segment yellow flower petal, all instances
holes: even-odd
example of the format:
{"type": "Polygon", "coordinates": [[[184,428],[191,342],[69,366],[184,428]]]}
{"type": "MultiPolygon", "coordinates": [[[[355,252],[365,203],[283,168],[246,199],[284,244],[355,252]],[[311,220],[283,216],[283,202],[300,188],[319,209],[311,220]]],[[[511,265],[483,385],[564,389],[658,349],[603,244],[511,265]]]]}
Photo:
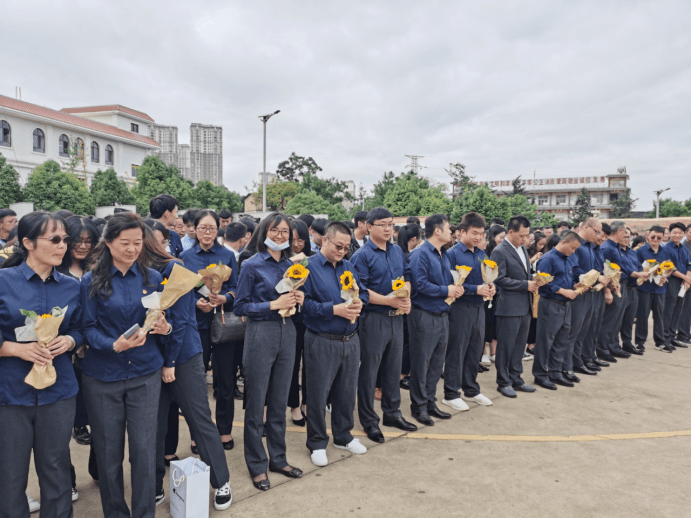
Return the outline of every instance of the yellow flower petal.
{"type": "Polygon", "coordinates": [[[209,269],[217,266],[217,264],[211,264],[207,266],[206,269],[209,269]]]}
{"type": "Polygon", "coordinates": [[[403,280],[399,279],[395,280],[394,280],[392,284],[393,290],[398,290],[404,287],[405,286],[405,282],[403,280]]]}
{"type": "Polygon", "coordinates": [[[464,265],[459,265],[461,266],[456,266],[456,271],[461,270],[461,269],[469,272],[472,271],[472,267],[464,265]]]}
{"type": "Polygon", "coordinates": [[[485,265],[491,268],[495,268],[497,267],[497,263],[488,259],[485,259],[484,262],[485,265]]]}
{"type": "Polygon", "coordinates": [[[349,290],[354,287],[353,286],[354,281],[352,273],[350,271],[346,271],[340,276],[340,280],[341,284],[343,290],[349,290]]]}
{"type": "Polygon", "coordinates": [[[41,315],[41,318],[45,318],[43,319],[47,318],[52,317],[52,314],[45,314],[41,315]]]}
{"type": "Polygon", "coordinates": [[[161,283],[161,285],[167,285],[168,281],[168,278],[165,278],[161,283]]]}

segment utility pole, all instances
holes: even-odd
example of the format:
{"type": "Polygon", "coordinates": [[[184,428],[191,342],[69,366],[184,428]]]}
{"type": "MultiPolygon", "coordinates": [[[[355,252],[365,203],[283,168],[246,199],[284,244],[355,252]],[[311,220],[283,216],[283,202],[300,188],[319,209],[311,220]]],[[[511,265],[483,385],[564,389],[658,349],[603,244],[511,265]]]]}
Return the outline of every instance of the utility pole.
{"type": "Polygon", "coordinates": [[[424,168],[424,166],[420,166],[418,163],[418,159],[424,158],[424,156],[406,155],[405,156],[411,159],[411,164],[405,167],[408,168],[413,171],[417,176],[418,173],[420,168],[424,168]]]}
{"type": "Polygon", "coordinates": [[[669,190],[671,188],[661,189],[663,190],[654,191],[657,197],[656,204],[656,219],[659,219],[660,198],[660,195],[664,192],[669,190]]]}
{"type": "Polygon", "coordinates": [[[266,193],[267,189],[266,170],[266,124],[269,119],[274,115],[278,114],[281,110],[276,110],[275,112],[267,115],[259,116],[259,118],[263,123],[263,168],[262,173],[263,195],[263,212],[266,212],[266,193]]]}

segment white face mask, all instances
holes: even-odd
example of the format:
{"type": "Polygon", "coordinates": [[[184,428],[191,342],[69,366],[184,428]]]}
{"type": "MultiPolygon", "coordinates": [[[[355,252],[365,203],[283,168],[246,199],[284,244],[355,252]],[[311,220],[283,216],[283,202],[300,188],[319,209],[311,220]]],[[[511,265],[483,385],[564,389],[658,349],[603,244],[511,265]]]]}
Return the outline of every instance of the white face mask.
{"type": "Polygon", "coordinates": [[[289,241],[287,241],[281,244],[278,244],[269,238],[267,237],[264,242],[264,243],[267,247],[273,251],[277,252],[282,251],[288,248],[290,244],[289,245],[289,241]]]}

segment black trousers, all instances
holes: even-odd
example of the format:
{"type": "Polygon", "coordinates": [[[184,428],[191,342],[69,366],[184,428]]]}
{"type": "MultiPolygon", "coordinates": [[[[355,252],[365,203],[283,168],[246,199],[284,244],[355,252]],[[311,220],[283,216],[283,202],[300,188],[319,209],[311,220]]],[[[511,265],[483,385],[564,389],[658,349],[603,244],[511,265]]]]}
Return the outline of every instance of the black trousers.
{"type": "Polygon", "coordinates": [[[636,316],[636,328],[635,337],[636,345],[644,347],[648,336],[648,321],[651,310],[653,314],[653,332],[655,345],[659,346],[663,345],[665,341],[664,332],[664,317],[665,293],[657,294],[638,290],[638,304],[636,316]]]}
{"type": "Polygon", "coordinates": [[[599,336],[597,336],[597,353],[599,354],[612,352],[619,348],[619,331],[621,328],[625,310],[627,305],[628,292],[626,286],[620,286],[621,297],[618,297],[613,291],[612,295],[613,299],[612,303],[608,305],[605,302],[599,336]]]}
{"type": "Polygon", "coordinates": [[[680,316],[684,303],[684,298],[677,297],[682,286],[683,282],[680,278],[670,276],[666,284],[667,290],[665,296],[664,323],[664,341],[666,345],[671,345],[671,340],[676,339],[680,316]]]}
{"type": "Polygon", "coordinates": [[[237,370],[240,362],[241,342],[222,343],[211,345],[210,330],[199,330],[203,350],[213,348],[212,362],[215,379],[217,383],[216,390],[217,395],[215,412],[216,418],[216,424],[220,435],[230,435],[232,431],[232,425],[234,417],[234,410],[235,402],[234,398],[236,383],[237,370]]]}
{"type": "Polygon", "coordinates": [[[25,492],[28,483],[31,455],[33,450],[35,469],[39,480],[41,509],[39,517],[72,517],[72,511],[69,443],[75,414],[76,396],[52,404],[28,406],[10,405],[0,406],[0,472],[2,479],[0,486],[0,517],[31,517],[25,492]]]}
{"type": "Polygon", "coordinates": [[[408,323],[408,315],[403,320],[403,335],[404,333],[403,344],[402,357],[401,374],[406,376],[410,374],[411,367],[410,352],[410,344],[409,346],[410,337],[408,323]]]}
{"type": "Polygon", "coordinates": [[[80,359],[75,359],[73,366],[74,372],[78,383],[79,389],[76,399],[76,410],[74,423],[74,427],[81,428],[89,425],[88,417],[84,400],[83,395],[81,375],[81,370],[79,366],[80,359]]]}
{"type": "Polygon", "coordinates": [[[590,322],[594,312],[593,303],[593,293],[588,291],[579,295],[571,303],[571,317],[569,341],[562,368],[562,370],[572,371],[574,367],[579,367],[583,366],[582,355],[582,348],[589,330],[590,322]]]}
{"type": "Polygon", "coordinates": [[[485,321],[488,310],[483,303],[473,304],[458,300],[452,304],[448,318],[449,322],[448,342],[445,355],[444,372],[444,399],[449,400],[460,398],[460,389],[468,397],[473,397],[480,394],[480,387],[477,381],[478,368],[482,355],[486,330],[485,321]]]}
{"type": "Polygon", "coordinates": [[[306,404],[306,378],[303,359],[304,339],[306,329],[302,320],[293,319],[296,332],[296,338],[295,361],[288,398],[288,407],[294,409],[306,404]],[[300,378],[300,373],[301,362],[303,363],[302,376],[300,378]],[[300,398],[300,383],[302,386],[302,401],[300,398]]]}
{"type": "Polygon", "coordinates": [[[590,323],[581,350],[581,359],[584,363],[593,361],[596,357],[597,342],[601,329],[605,304],[604,289],[598,292],[596,291],[592,293],[592,309],[590,323]]]}
{"type": "Polygon", "coordinates": [[[556,377],[561,376],[561,372],[564,368],[564,358],[567,354],[569,338],[571,327],[571,303],[541,297],[538,306],[538,318],[534,360],[532,372],[535,377],[544,377],[549,376],[556,377]]]}
{"type": "Polygon", "coordinates": [[[532,317],[532,312],[523,316],[496,316],[497,324],[497,346],[495,362],[497,373],[497,387],[521,387],[524,383],[521,376],[523,372],[523,357],[532,317]]]}
{"type": "Polygon", "coordinates": [[[679,319],[677,331],[677,339],[686,342],[691,342],[691,290],[689,290],[686,295],[685,295],[681,313],[679,319]]]}
{"type": "Polygon", "coordinates": [[[623,312],[622,322],[620,332],[621,342],[622,346],[634,347],[633,328],[636,317],[638,305],[638,295],[639,293],[636,286],[627,286],[622,288],[626,293],[623,312]]]}
{"type": "Polygon", "coordinates": [[[418,308],[413,307],[408,317],[411,345],[410,351],[411,357],[410,394],[411,402],[411,410],[414,414],[420,411],[425,411],[435,403],[436,388],[440,378],[444,362],[449,336],[449,315],[441,316],[434,315],[418,308]]]}

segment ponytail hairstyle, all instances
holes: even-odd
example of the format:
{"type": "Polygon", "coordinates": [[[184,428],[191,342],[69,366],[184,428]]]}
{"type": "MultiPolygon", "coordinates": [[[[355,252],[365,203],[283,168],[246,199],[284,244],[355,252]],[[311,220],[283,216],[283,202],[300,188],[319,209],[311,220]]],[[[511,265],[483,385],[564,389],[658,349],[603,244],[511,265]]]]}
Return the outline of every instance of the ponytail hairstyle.
{"type": "MultiPolygon", "coordinates": [[[[91,255],[91,265],[92,278],[89,289],[89,298],[98,296],[105,300],[109,299],[113,292],[110,271],[113,259],[107,244],[113,242],[123,231],[131,229],[141,229],[143,242],[146,234],[146,227],[140,216],[130,212],[120,212],[109,218],[105,226],[101,239],[91,255]]],[[[141,256],[135,261],[144,279],[145,286],[150,286],[150,275],[148,267],[142,263],[141,256]]]]}
{"type": "Polygon", "coordinates": [[[145,220],[146,225],[143,242],[143,246],[139,258],[142,264],[146,266],[162,273],[167,265],[172,261],[177,260],[173,256],[166,252],[155,238],[154,231],[159,230],[166,239],[169,233],[163,224],[156,220],[145,220]]]}
{"type": "Polygon", "coordinates": [[[46,211],[34,211],[23,216],[19,221],[17,228],[17,242],[14,247],[14,253],[3,263],[2,268],[9,268],[19,266],[28,258],[29,252],[26,248],[23,242],[25,238],[31,241],[35,246],[38,238],[51,231],[56,230],[59,225],[66,229],[66,224],[64,219],[55,213],[51,213],[46,211]]]}

